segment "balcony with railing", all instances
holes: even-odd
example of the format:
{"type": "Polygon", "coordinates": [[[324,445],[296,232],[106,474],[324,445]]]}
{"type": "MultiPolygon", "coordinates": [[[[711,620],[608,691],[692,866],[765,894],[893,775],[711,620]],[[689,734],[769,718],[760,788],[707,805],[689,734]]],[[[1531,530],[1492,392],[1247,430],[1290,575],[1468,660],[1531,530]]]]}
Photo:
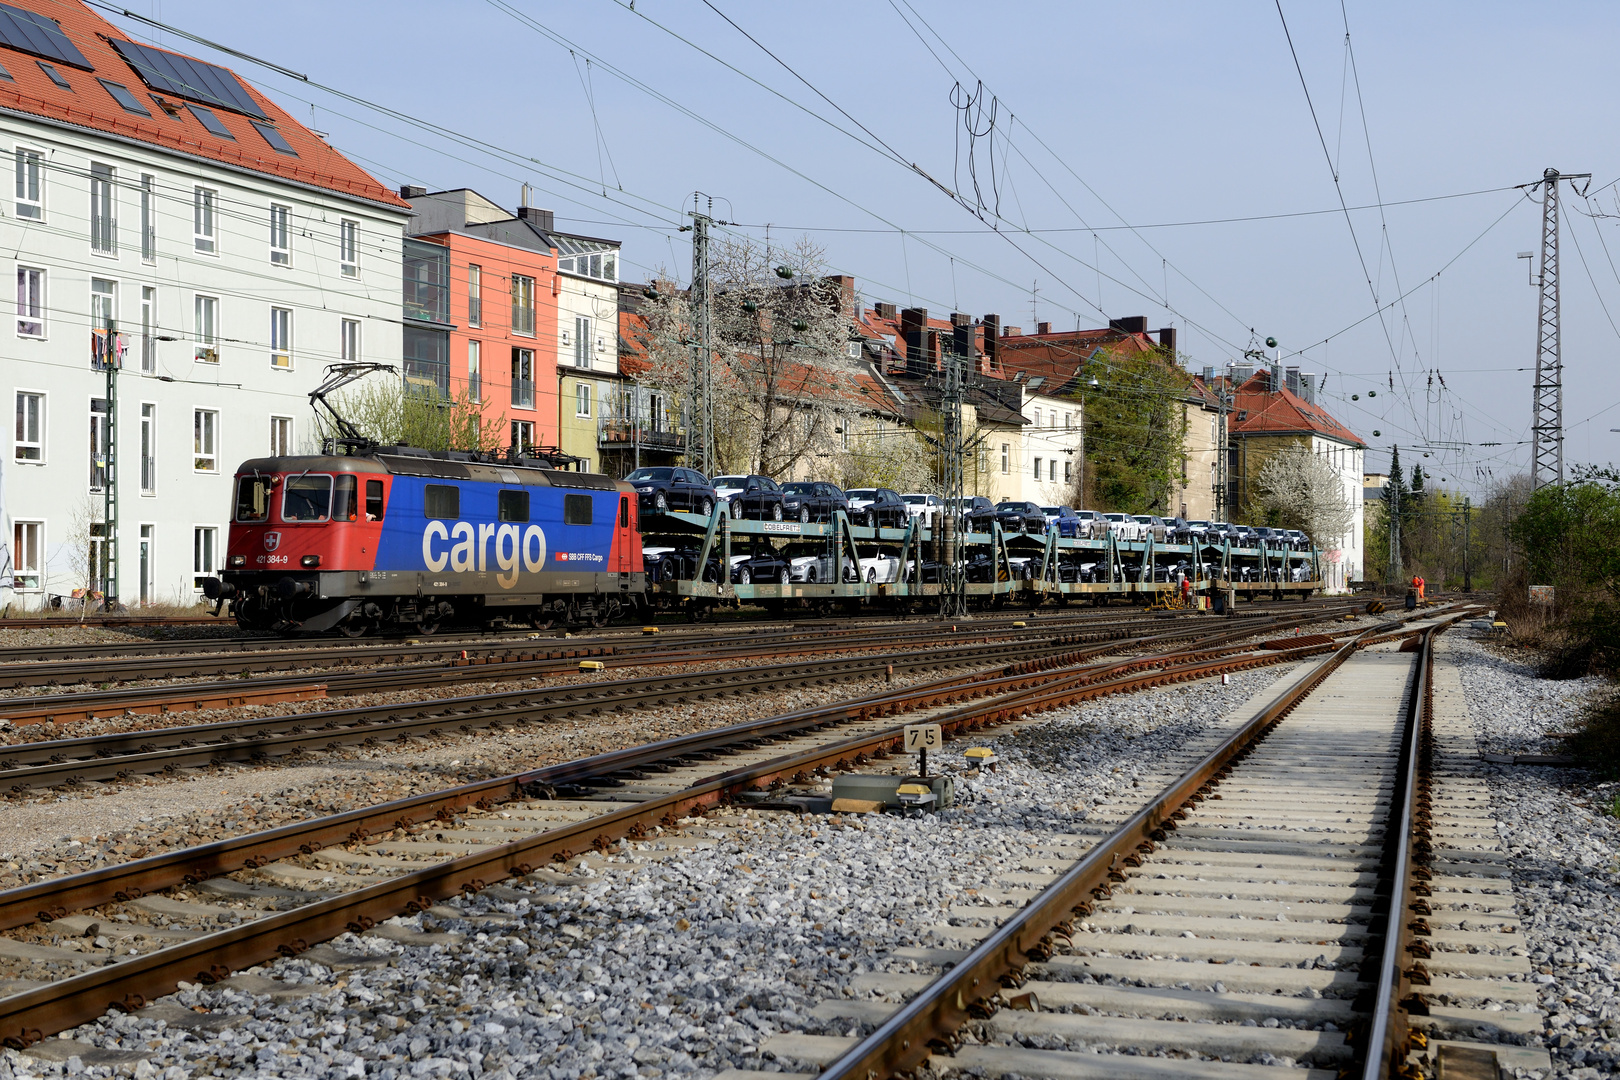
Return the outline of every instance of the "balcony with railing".
{"type": "Polygon", "coordinates": [[[403,255],[403,306],[406,319],[443,325],[449,325],[449,250],[441,245],[405,239],[403,255]]]}
{"type": "Polygon", "coordinates": [[[532,409],[535,405],[535,383],[533,379],[523,378],[513,378],[511,386],[512,407],[517,408],[532,409]]]}
{"type": "Polygon", "coordinates": [[[682,449],[685,443],[685,432],[680,416],[655,401],[649,406],[644,401],[640,409],[635,408],[636,403],[620,401],[617,408],[606,409],[598,420],[598,447],[604,450],[642,448],[655,450],[674,451],[682,449]]]}

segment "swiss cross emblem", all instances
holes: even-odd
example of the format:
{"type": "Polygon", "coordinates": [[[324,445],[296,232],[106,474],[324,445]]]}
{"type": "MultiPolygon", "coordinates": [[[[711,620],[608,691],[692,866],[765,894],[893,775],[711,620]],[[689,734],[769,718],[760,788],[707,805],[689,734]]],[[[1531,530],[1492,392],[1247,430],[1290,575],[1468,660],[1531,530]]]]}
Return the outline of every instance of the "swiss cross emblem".
{"type": "Polygon", "coordinates": [[[281,537],[279,532],[268,532],[263,535],[263,544],[267,552],[273,552],[277,550],[281,537]]]}

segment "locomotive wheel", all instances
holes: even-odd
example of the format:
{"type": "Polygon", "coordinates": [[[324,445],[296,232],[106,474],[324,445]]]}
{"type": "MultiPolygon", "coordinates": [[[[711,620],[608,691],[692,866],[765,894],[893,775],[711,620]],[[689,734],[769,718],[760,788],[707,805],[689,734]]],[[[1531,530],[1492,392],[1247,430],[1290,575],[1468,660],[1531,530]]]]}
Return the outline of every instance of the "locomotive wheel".
{"type": "Polygon", "coordinates": [[[781,503],[778,503],[773,506],[773,520],[778,521],[783,521],[783,507],[781,503]]]}
{"type": "Polygon", "coordinates": [[[375,629],[374,621],[368,619],[351,617],[340,623],[337,628],[341,634],[349,638],[357,638],[364,637],[375,629]]]}
{"type": "Polygon", "coordinates": [[[553,625],[555,620],[549,616],[536,612],[529,617],[529,624],[534,630],[543,631],[550,629],[553,625]]]}
{"type": "Polygon", "coordinates": [[[417,633],[426,636],[436,633],[440,626],[440,620],[436,617],[419,620],[417,627],[417,633]]]}

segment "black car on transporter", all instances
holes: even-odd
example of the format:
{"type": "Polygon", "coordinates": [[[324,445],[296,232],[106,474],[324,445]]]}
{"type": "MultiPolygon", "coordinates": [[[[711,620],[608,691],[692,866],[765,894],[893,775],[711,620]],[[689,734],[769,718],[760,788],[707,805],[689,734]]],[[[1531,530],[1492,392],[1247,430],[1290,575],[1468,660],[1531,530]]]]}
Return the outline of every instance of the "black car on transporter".
{"type": "Polygon", "coordinates": [[[800,506],[799,521],[804,522],[831,522],[837,511],[849,511],[849,500],[844,491],[832,483],[812,481],[796,481],[780,485],[785,496],[797,496],[800,506]]]}
{"type": "Polygon", "coordinates": [[[703,474],[691,469],[672,467],[651,467],[636,469],[624,479],[637,490],[639,509],[645,513],[689,512],[711,517],[717,500],[716,489],[703,474]]]}

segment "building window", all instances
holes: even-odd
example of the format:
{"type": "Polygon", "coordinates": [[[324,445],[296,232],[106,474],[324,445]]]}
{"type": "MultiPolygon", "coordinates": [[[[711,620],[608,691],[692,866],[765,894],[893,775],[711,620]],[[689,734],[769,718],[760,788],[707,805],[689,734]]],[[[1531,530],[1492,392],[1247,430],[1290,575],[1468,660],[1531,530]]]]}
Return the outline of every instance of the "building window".
{"type": "Polygon", "coordinates": [[[99,493],[105,489],[107,473],[107,448],[109,432],[108,401],[102,398],[92,398],[90,406],[89,444],[90,455],[90,491],[99,493]]]}
{"type": "Polygon", "coordinates": [[[289,236],[289,227],[290,207],[272,203],[269,208],[269,236],[270,260],[273,265],[289,266],[291,259],[289,236]]]}
{"type": "Polygon", "coordinates": [[[616,282],[616,254],[610,250],[593,253],[585,253],[559,259],[559,271],[610,282],[616,282]]]}
{"type": "Polygon", "coordinates": [[[534,278],[514,274],[511,279],[512,313],[512,333],[526,336],[533,336],[535,332],[535,305],[534,278]]]}
{"type": "Polygon", "coordinates": [[[156,482],[155,454],[156,448],[156,416],[157,406],[153,403],[142,403],[140,409],[140,489],[143,494],[155,494],[156,482]]]}
{"type": "Polygon", "coordinates": [[[590,341],[591,331],[591,319],[587,317],[576,317],[575,322],[574,362],[576,368],[587,369],[591,367],[590,341]]]}
{"type": "Polygon", "coordinates": [[[1065,412],[1064,417],[1064,422],[1065,430],[1073,430],[1073,412],[1065,412]]]}
{"type": "Polygon", "coordinates": [[[1001,444],[1001,472],[1007,475],[1010,471],[1010,444],[1004,444],[1001,444]]]}
{"type": "Polygon", "coordinates": [[[92,163],[90,181],[90,240],[93,253],[115,255],[117,251],[116,232],[115,172],[110,166],[92,163]]]}
{"type": "Polygon", "coordinates": [[[287,370],[292,369],[292,310],[272,307],[270,311],[270,363],[273,368],[287,370]]]}
{"type": "Polygon", "coordinates": [[[533,350],[513,348],[512,352],[511,395],[513,407],[529,409],[535,407],[534,389],[533,350]]]}
{"type": "Polygon", "coordinates": [[[149,286],[142,286],[141,293],[140,369],[143,374],[154,374],[157,369],[157,288],[149,286]]]}
{"type": "Polygon", "coordinates": [[[340,324],[340,358],[345,362],[359,362],[361,355],[360,339],[361,327],[360,321],[344,319],[340,324]]]}
{"type": "Polygon", "coordinates": [[[586,383],[579,383],[576,387],[576,417],[587,418],[591,416],[591,386],[586,383]]]}
{"type": "Polygon", "coordinates": [[[17,270],[17,332],[19,336],[43,338],[45,334],[44,312],[45,308],[46,273],[43,269],[19,266],[17,270]]]}
{"type": "Polygon", "coordinates": [[[1063,482],[1067,484],[1072,482],[1072,460],[1066,459],[1063,464],[1063,482]]]}
{"type": "Polygon", "coordinates": [[[205,579],[214,575],[217,570],[218,527],[206,526],[194,528],[194,589],[201,591],[205,579]]]}
{"type": "Polygon", "coordinates": [[[40,463],[44,462],[44,443],[46,408],[45,394],[38,392],[18,391],[15,398],[16,416],[14,460],[40,463]]]}
{"type": "Polygon", "coordinates": [[[217,191],[197,186],[194,190],[194,247],[196,251],[209,254],[217,254],[216,241],[216,207],[217,191]]]}
{"type": "Polygon", "coordinates": [[[1057,459],[1051,459],[1049,464],[1048,473],[1048,480],[1055,482],[1057,478],[1057,459]]]}
{"type": "Polygon", "coordinates": [[[1043,458],[1037,456],[1033,460],[1033,471],[1034,479],[1038,481],[1042,479],[1043,458]]]}
{"type": "Polygon", "coordinates": [[[533,444],[533,423],[528,421],[512,421],[510,427],[511,446],[520,451],[527,451],[533,444]]]}
{"type": "Polygon", "coordinates": [[[270,416],[270,456],[275,457],[291,456],[292,452],[293,432],[293,418],[286,416],[270,416]]]}
{"type": "Polygon", "coordinates": [[[40,221],[44,219],[43,155],[41,151],[17,148],[14,155],[15,163],[15,214],[18,219],[40,221]]]}
{"type": "Polygon", "coordinates": [[[156,590],[155,585],[155,553],[153,549],[155,540],[155,525],[143,524],[139,528],[139,546],[140,602],[143,606],[154,602],[156,590]]]}
{"type": "Polygon", "coordinates": [[[140,200],[141,258],[147,262],[154,262],[156,258],[155,201],[155,176],[151,174],[142,174],[140,184],[140,200]]]}
{"type": "Polygon", "coordinates": [[[1033,426],[1037,428],[1041,427],[1042,417],[1041,409],[1038,407],[1033,410],[1033,426]]]}
{"type": "Polygon", "coordinates": [[[194,414],[194,472],[217,473],[218,449],[218,412],[213,410],[195,409],[194,414]]]}
{"type": "Polygon", "coordinates": [[[468,342],[468,395],[471,402],[482,402],[481,365],[481,342],[475,340],[468,342]]]}
{"type": "Polygon", "coordinates": [[[110,331],[114,329],[117,317],[116,298],[117,283],[111,279],[92,278],[91,283],[90,306],[91,328],[96,331],[110,331]]]}
{"type": "Polygon", "coordinates": [[[43,575],[44,521],[15,521],[14,525],[12,554],[13,572],[12,588],[17,591],[39,591],[42,587],[43,575]]]}
{"type": "Polygon", "coordinates": [[[217,314],[218,316],[218,298],[199,294],[194,297],[194,356],[197,361],[211,363],[219,363],[217,314]]]}
{"type": "Polygon", "coordinates": [[[477,327],[481,325],[481,267],[475,264],[470,264],[468,268],[468,325],[477,327]]]}
{"type": "Polygon", "coordinates": [[[426,329],[408,324],[403,329],[404,378],[408,389],[415,388],[436,393],[442,397],[449,397],[449,332],[426,329]]]}
{"type": "Polygon", "coordinates": [[[358,254],[358,221],[344,219],[340,223],[340,272],[342,276],[352,278],[359,276],[358,254]]]}

